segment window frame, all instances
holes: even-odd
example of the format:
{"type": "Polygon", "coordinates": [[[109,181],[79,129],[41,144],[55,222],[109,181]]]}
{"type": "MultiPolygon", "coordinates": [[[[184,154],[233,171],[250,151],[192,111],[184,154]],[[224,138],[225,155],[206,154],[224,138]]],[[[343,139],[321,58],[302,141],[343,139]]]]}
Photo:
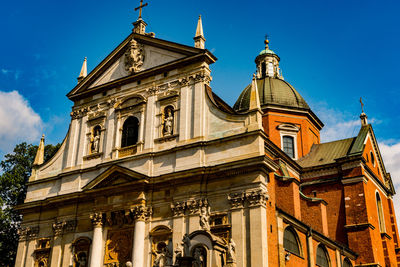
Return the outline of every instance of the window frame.
{"type": "Polygon", "coordinates": [[[375,197],[377,208],[378,222],[380,233],[386,233],[386,229],[384,213],[383,209],[382,200],[382,199],[377,189],[375,192],[375,197]]]}
{"type": "Polygon", "coordinates": [[[290,253],[299,257],[303,257],[302,254],[302,248],[300,240],[296,230],[292,227],[291,226],[287,226],[283,232],[283,246],[284,250],[290,253]],[[293,236],[296,242],[298,249],[298,253],[294,252],[289,249],[285,247],[285,234],[286,232],[290,232],[293,236]]]}
{"type": "Polygon", "coordinates": [[[122,126],[121,140],[120,147],[123,148],[124,148],[136,145],[139,143],[140,125],[140,121],[137,117],[132,115],[127,117],[126,118],[123,123],[122,126]],[[131,119],[135,119],[137,123],[136,128],[136,139],[134,143],[128,145],[128,136],[124,136],[128,134],[128,133],[125,132],[125,130],[127,131],[125,127],[128,120],[130,120],[131,119]],[[126,139],[126,143],[124,146],[124,139],[126,139]]]}
{"type": "Polygon", "coordinates": [[[321,244],[320,243],[317,247],[316,252],[316,266],[323,267],[329,267],[331,266],[331,262],[328,251],[327,250],[325,246],[321,244]],[[327,266],[320,265],[318,262],[318,257],[319,259],[318,255],[319,255],[318,253],[321,249],[324,254],[326,258],[327,262],[327,266]]]}

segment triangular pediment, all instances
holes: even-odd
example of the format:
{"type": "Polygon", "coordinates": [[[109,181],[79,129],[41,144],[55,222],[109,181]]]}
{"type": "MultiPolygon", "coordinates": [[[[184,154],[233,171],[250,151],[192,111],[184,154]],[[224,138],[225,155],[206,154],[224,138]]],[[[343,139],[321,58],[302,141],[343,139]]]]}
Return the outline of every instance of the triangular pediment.
{"type": "Polygon", "coordinates": [[[180,62],[186,58],[191,58],[197,55],[203,55],[205,51],[214,62],[216,59],[212,54],[205,50],[175,43],[159,39],[149,36],[132,33],[115,49],[67,95],[71,99],[86,92],[93,91],[93,88],[101,87],[106,85],[124,80],[124,82],[130,77],[134,77],[154,69],[161,71],[163,66],[167,66],[171,69],[171,64],[180,62]]]}
{"type": "Polygon", "coordinates": [[[133,182],[142,181],[146,181],[147,176],[126,168],[116,165],[114,165],[106,170],[95,178],[82,188],[82,190],[86,190],[104,188],[122,185],[125,184],[130,184],[133,182]]]}

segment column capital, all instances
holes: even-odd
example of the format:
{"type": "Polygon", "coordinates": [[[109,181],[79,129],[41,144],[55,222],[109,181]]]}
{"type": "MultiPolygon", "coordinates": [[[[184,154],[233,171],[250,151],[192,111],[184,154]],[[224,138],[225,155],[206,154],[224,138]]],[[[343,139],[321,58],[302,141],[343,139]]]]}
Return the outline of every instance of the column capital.
{"type": "Polygon", "coordinates": [[[230,193],[227,197],[232,209],[237,209],[242,208],[247,204],[249,208],[250,207],[262,206],[266,206],[266,203],[269,197],[266,189],[260,188],[255,188],[257,189],[252,189],[240,192],[230,193]]]}
{"type": "Polygon", "coordinates": [[[66,222],[64,221],[59,221],[54,223],[53,222],[52,229],[53,227],[54,236],[58,236],[62,235],[65,225],[66,227],[66,222]]]}
{"type": "Polygon", "coordinates": [[[21,241],[29,240],[31,239],[35,239],[37,236],[39,232],[39,226],[29,226],[27,227],[22,227],[18,229],[18,234],[21,241]]]}
{"type": "Polygon", "coordinates": [[[235,192],[237,193],[232,193],[228,194],[227,199],[228,197],[228,201],[231,205],[232,210],[233,209],[237,209],[242,208],[244,207],[245,197],[245,193],[243,192],[235,192]]]}
{"type": "Polygon", "coordinates": [[[133,217],[135,221],[146,221],[152,215],[152,211],[151,207],[141,206],[137,206],[131,209],[131,213],[133,214],[133,217]]]}
{"type": "Polygon", "coordinates": [[[90,218],[93,225],[93,227],[102,227],[103,225],[103,214],[101,213],[94,213],[90,215],[90,218]]]}
{"type": "Polygon", "coordinates": [[[255,190],[247,191],[246,194],[246,199],[247,199],[249,203],[249,207],[260,206],[266,206],[266,203],[268,199],[268,195],[266,191],[261,189],[257,189],[255,190]]]}

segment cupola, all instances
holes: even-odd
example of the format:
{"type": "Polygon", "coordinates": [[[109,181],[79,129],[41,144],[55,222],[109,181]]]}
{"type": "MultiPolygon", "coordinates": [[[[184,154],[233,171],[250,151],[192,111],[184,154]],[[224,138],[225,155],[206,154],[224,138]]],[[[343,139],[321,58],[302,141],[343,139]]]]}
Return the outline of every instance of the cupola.
{"type": "Polygon", "coordinates": [[[265,49],[262,50],[257,57],[256,56],[255,62],[257,66],[257,78],[263,78],[268,77],[284,79],[283,78],[281,71],[279,67],[279,63],[280,59],[278,55],[273,51],[269,48],[269,40],[266,38],[265,42],[264,40],[265,45],[265,49]]]}

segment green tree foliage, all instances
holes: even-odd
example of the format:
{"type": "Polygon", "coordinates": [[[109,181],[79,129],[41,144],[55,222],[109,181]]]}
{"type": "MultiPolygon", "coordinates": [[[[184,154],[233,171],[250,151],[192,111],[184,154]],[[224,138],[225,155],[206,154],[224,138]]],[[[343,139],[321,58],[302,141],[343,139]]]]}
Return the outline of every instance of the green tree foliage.
{"type": "MultiPolygon", "coordinates": [[[[38,146],[30,145],[32,144],[23,143],[19,144],[14,148],[13,153],[5,155],[4,160],[0,162],[0,166],[2,173],[0,173],[0,258],[0,266],[14,266],[14,264],[18,242],[18,235],[17,231],[22,218],[20,214],[12,208],[15,206],[23,203],[26,195],[27,186],[26,185],[32,170],[32,164],[34,160],[38,146]]],[[[54,155],[59,148],[60,144],[54,146],[50,144],[45,146],[45,151],[44,160],[47,161],[54,155]]]]}

